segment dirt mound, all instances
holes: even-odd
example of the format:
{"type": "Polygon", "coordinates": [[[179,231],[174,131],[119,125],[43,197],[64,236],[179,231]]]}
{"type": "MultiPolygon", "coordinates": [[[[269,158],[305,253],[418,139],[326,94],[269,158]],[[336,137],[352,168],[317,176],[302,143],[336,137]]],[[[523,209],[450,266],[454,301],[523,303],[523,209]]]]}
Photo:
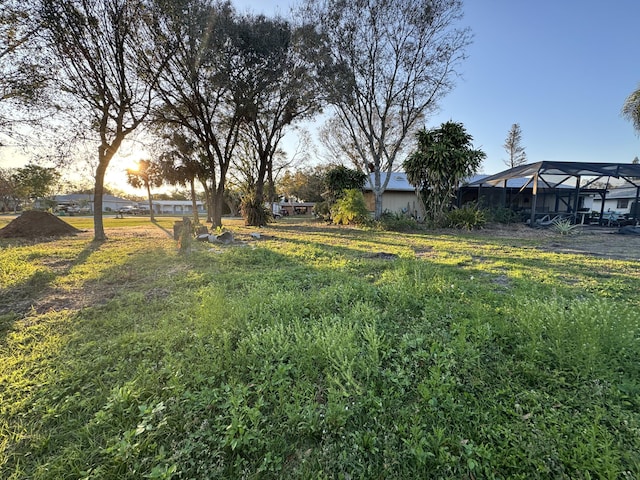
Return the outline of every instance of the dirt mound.
{"type": "Polygon", "coordinates": [[[57,217],[48,212],[36,211],[27,211],[16,218],[0,230],[0,238],[34,238],[73,235],[81,232],[81,231],[61,220],[57,217]]]}

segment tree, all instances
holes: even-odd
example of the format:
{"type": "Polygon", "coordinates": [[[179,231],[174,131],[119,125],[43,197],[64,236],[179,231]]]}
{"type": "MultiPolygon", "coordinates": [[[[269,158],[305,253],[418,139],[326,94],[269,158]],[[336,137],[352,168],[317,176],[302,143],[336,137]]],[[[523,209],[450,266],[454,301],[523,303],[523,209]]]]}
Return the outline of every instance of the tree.
{"type": "Polygon", "coordinates": [[[16,196],[23,199],[27,202],[39,198],[47,198],[51,193],[60,176],[56,169],[44,167],[30,163],[24,167],[16,169],[12,176],[12,182],[14,186],[16,196]]]}
{"type": "Polygon", "coordinates": [[[163,43],[173,52],[158,84],[158,93],[162,103],[154,112],[153,121],[167,129],[171,129],[196,140],[199,153],[198,160],[209,176],[206,192],[209,200],[208,216],[214,227],[221,227],[226,178],[238,140],[243,117],[232,101],[231,80],[237,72],[236,63],[234,12],[229,2],[216,4],[206,0],[168,0],[163,3],[162,20],[155,34],[159,46],[163,43]]]}
{"type": "Polygon", "coordinates": [[[346,190],[361,190],[364,186],[368,176],[359,170],[354,170],[340,165],[332,168],[326,172],[325,183],[326,191],[324,196],[331,206],[337,199],[341,198],[346,190]]]}
{"type": "Polygon", "coordinates": [[[105,174],[111,160],[120,147],[124,139],[140,126],[149,112],[152,100],[151,92],[158,74],[162,69],[161,62],[152,66],[148,63],[149,52],[156,50],[149,43],[148,26],[151,22],[150,12],[143,0],[40,0],[41,6],[40,10],[43,26],[42,35],[46,39],[49,50],[58,70],[56,81],[60,96],[68,96],[72,103],[68,106],[76,117],[80,117],[83,123],[82,128],[92,131],[98,137],[94,192],[94,240],[99,241],[105,240],[102,212],[105,174]]]}
{"type": "Polygon", "coordinates": [[[138,167],[135,169],[127,169],[127,182],[135,188],[146,188],[151,220],[155,222],[152,202],[151,189],[153,187],[160,187],[164,182],[164,173],[161,164],[150,160],[143,160],[138,161],[138,167]]]}
{"type": "MultiPolygon", "coordinates": [[[[233,82],[234,99],[243,118],[243,131],[254,150],[257,169],[252,191],[247,193],[255,197],[253,204],[261,208],[264,200],[274,201],[274,159],[279,151],[278,146],[284,135],[286,127],[299,120],[310,117],[319,111],[318,85],[312,52],[317,36],[312,28],[293,29],[288,22],[280,19],[268,19],[263,16],[246,16],[238,24],[237,51],[239,64],[233,82]],[[265,182],[270,191],[270,195],[265,195],[265,182]]],[[[260,214],[252,217],[260,220],[260,214]]]]}
{"type": "Polygon", "coordinates": [[[383,211],[382,195],[388,184],[396,160],[406,147],[405,142],[419,126],[426,116],[435,110],[440,99],[452,88],[456,65],[464,58],[464,50],[471,40],[468,29],[453,28],[462,15],[462,0],[355,0],[347,2],[341,0],[307,0],[302,14],[309,23],[317,22],[325,39],[330,58],[322,72],[327,101],[335,107],[336,125],[351,142],[346,142],[351,155],[356,154],[358,168],[373,173],[370,183],[375,199],[375,217],[379,218],[383,211]]]}
{"type": "Polygon", "coordinates": [[[15,116],[9,114],[9,108],[15,115],[15,108],[33,102],[42,96],[48,73],[43,64],[43,56],[35,40],[41,25],[34,11],[34,2],[29,2],[14,0],[0,0],[0,107],[9,107],[4,111],[0,110],[0,132],[8,133],[16,120],[15,116]]]}
{"type": "Polygon", "coordinates": [[[195,184],[197,180],[201,183],[205,191],[206,204],[210,205],[210,190],[208,189],[207,180],[210,176],[205,164],[199,161],[199,151],[197,141],[179,132],[175,132],[166,136],[167,148],[161,155],[160,163],[165,180],[171,185],[189,185],[192,208],[194,216],[194,224],[198,225],[200,222],[197,205],[197,200],[195,184]]]}
{"type": "Polygon", "coordinates": [[[19,202],[19,192],[14,177],[15,169],[4,169],[0,168],[0,212],[4,213],[12,210],[16,213],[19,202]]]}
{"type": "Polygon", "coordinates": [[[486,154],[480,150],[472,149],[472,136],[468,134],[462,124],[450,121],[442,124],[439,128],[421,130],[416,134],[417,148],[403,163],[403,167],[406,173],[409,183],[418,189],[424,202],[427,215],[436,225],[443,220],[446,212],[455,197],[455,193],[461,182],[475,174],[478,170],[486,154]]]}
{"type": "Polygon", "coordinates": [[[284,195],[288,197],[293,196],[301,201],[310,202],[319,202],[323,201],[323,194],[325,191],[325,182],[327,166],[318,166],[313,168],[307,168],[294,171],[287,170],[277,184],[277,190],[284,195]]]}
{"type": "Polygon", "coordinates": [[[640,86],[628,96],[624,103],[622,110],[622,114],[627,120],[631,121],[636,132],[640,135],[640,86]]]}
{"type": "Polygon", "coordinates": [[[518,123],[514,123],[510,130],[503,146],[509,156],[505,163],[510,169],[526,163],[527,159],[525,151],[525,147],[522,146],[522,134],[520,126],[518,123]]]}

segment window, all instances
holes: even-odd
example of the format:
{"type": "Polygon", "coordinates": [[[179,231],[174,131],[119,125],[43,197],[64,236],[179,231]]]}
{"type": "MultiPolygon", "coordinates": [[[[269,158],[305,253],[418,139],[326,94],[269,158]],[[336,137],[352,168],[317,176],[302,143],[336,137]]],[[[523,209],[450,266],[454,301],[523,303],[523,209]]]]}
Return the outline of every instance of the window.
{"type": "Polygon", "coordinates": [[[620,209],[624,209],[628,208],[628,204],[629,200],[627,199],[618,199],[617,202],[617,206],[616,208],[620,209]]]}

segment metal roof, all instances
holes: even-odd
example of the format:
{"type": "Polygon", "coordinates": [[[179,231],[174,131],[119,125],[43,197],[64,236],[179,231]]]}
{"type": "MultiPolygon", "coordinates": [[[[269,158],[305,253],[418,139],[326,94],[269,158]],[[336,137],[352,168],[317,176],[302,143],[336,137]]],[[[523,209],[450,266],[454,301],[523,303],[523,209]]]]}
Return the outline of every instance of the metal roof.
{"type": "Polygon", "coordinates": [[[637,192],[637,188],[633,187],[628,187],[626,188],[611,188],[607,191],[606,196],[607,199],[635,199],[637,192]]]}
{"type": "MultiPolygon", "coordinates": [[[[386,191],[400,191],[415,192],[416,188],[411,185],[407,179],[407,176],[405,172],[391,172],[390,175],[389,182],[387,186],[386,191]]],[[[372,172],[369,176],[369,181],[365,185],[364,190],[370,191],[374,180],[373,179],[374,174],[372,172]]],[[[385,179],[385,174],[381,171],[381,183],[383,183],[385,179]]]]}
{"type": "Polygon", "coordinates": [[[574,177],[581,176],[607,177],[628,179],[636,178],[640,178],[640,164],[605,163],[579,162],[566,162],[542,161],[512,168],[485,178],[475,185],[487,184],[496,185],[509,179],[525,177],[530,177],[535,175],[548,177],[551,176],[557,176],[559,180],[568,176],[574,177]]]}

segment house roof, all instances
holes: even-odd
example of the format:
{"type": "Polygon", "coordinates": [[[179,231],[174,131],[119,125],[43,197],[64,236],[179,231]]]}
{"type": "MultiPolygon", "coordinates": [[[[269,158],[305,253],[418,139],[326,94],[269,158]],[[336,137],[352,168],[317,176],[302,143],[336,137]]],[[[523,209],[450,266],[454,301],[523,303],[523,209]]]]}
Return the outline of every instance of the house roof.
{"type": "MultiPolygon", "coordinates": [[[[53,197],[55,201],[62,202],[73,202],[86,201],[93,202],[95,196],[91,193],[92,194],[74,194],[56,195],[53,197]]],[[[125,199],[111,195],[103,195],[103,202],[112,202],[117,203],[121,202],[128,203],[132,203],[131,200],[125,199]]]]}
{"type": "MultiPolygon", "coordinates": [[[[472,176],[468,181],[465,182],[463,186],[470,186],[474,187],[483,186],[497,186],[504,187],[504,180],[500,180],[499,183],[486,180],[494,176],[483,174],[472,176]]],[[[519,177],[517,178],[510,178],[506,179],[506,188],[516,188],[520,189],[530,183],[531,183],[531,177],[519,177]]],[[[575,188],[575,185],[557,184],[556,188],[575,188]]],[[[531,188],[532,184],[527,186],[531,188]]]]}
{"type": "MultiPolygon", "coordinates": [[[[164,206],[168,205],[173,206],[173,205],[178,206],[191,206],[193,202],[190,200],[152,200],[152,205],[164,206]]],[[[201,205],[204,203],[201,201],[196,201],[196,205],[201,205]]],[[[137,202],[142,203],[148,204],[148,202],[137,202]]]]}
{"type": "Polygon", "coordinates": [[[529,178],[535,175],[544,176],[547,184],[560,184],[569,177],[576,177],[581,176],[623,178],[631,183],[635,184],[634,178],[640,178],[640,164],[607,163],[589,162],[564,162],[543,161],[534,163],[518,166],[484,178],[478,185],[482,184],[497,185],[507,180],[517,178],[527,177],[529,178]]]}
{"type": "MultiPolygon", "coordinates": [[[[389,182],[387,186],[386,191],[396,191],[415,192],[415,187],[412,186],[407,179],[407,176],[405,172],[391,172],[390,175],[389,182]]],[[[369,176],[369,181],[365,184],[364,191],[370,191],[372,190],[371,186],[374,181],[374,175],[372,172],[369,176]]],[[[386,178],[384,173],[381,173],[381,182],[384,182],[385,178],[386,178]]]]}
{"type": "Polygon", "coordinates": [[[606,199],[635,199],[637,194],[637,187],[624,187],[622,188],[612,188],[607,191],[606,199]]]}

